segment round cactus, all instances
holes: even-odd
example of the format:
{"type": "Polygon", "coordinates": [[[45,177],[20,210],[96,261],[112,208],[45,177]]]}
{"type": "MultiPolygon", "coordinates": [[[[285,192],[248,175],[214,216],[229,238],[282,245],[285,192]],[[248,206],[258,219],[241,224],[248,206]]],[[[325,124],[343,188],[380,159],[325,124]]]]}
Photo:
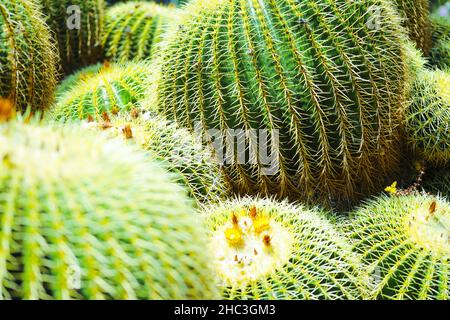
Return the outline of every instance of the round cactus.
{"type": "Polygon", "coordinates": [[[360,276],[357,256],[352,254],[350,245],[336,232],[324,213],[316,209],[311,210],[304,207],[291,205],[285,202],[279,203],[272,200],[244,198],[240,200],[234,200],[205,208],[203,212],[210,230],[209,235],[211,249],[214,254],[214,265],[224,299],[353,299],[365,297],[366,284],[360,276]]]}
{"type": "Polygon", "coordinates": [[[216,297],[209,266],[204,225],[198,221],[184,190],[172,182],[169,174],[156,163],[149,162],[146,156],[116,139],[105,139],[76,128],[42,127],[32,124],[9,123],[0,125],[0,298],[25,299],[208,299],[216,297]]]}
{"type": "Polygon", "coordinates": [[[216,202],[225,197],[228,192],[227,184],[211,151],[204,148],[200,141],[193,135],[185,129],[178,129],[175,124],[148,113],[143,113],[136,108],[129,113],[113,116],[106,121],[90,124],[105,131],[105,135],[121,136],[126,140],[141,146],[144,150],[149,151],[151,156],[166,163],[169,170],[177,174],[178,183],[186,186],[190,192],[190,196],[196,199],[198,203],[216,202]]]}
{"type": "Polygon", "coordinates": [[[443,69],[450,68],[450,24],[449,17],[444,17],[434,14],[431,19],[432,27],[432,48],[430,54],[430,61],[432,65],[443,69]]]}
{"type": "Polygon", "coordinates": [[[344,199],[354,200],[381,187],[385,178],[398,165],[397,128],[400,121],[398,113],[406,99],[404,86],[406,70],[402,45],[404,37],[395,8],[385,0],[346,1],[242,0],[197,0],[190,3],[168,33],[160,59],[162,65],[158,104],[159,111],[179,124],[192,130],[199,124],[207,137],[213,137],[219,158],[225,152],[223,169],[239,194],[269,194],[324,203],[344,199]],[[374,5],[379,6],[381,28],[377,28],[370,13],[374,5]]]}
{"type": "Polygon", "coordinates": [[[59,46],[62,68],[65,74],[71,73],[75,70],[93,63],[97,62],[102,52],[101,43],[101,35],[104,24],[104,16],[105,4],[104,0],[39,0],[47,17],[47,22],[55,34],[59,46]]]}
{"type": "Polygon", "coordinates": [[[430,163],[439,165],[450,162],[450,73],[441,70],[429,71],[423,71],[418,76],[417,80],[413,83],[411,96],[412,101],[407,111],[407,118],[406,127],[410,144],[414,151],[430,163]]]}
{"type": "Polygon", "coordinates": [[[375,281],[374,297],[384,299],[448,299],[450,250],[449,240],[450,210],[450,203],[443,199],[428,196],[411,195],[407,196],[383,197],[371,202],[355,213],[355,217],[346,227],[349,233],[349,237],[354,241],[354,250],[363,257],[365,268],[372,276],[375,281]]]}
{"type": "Polygon", "coordinates": [[[0,4],[0,98],[11,100],[18,111],[24,111],[28,109],[32,111],[45,109],[52,103],[53,91],[56,85],[56,76],[57,50],[53,45],[50,32],[43,19],[40,9],[34,0],[3,0],[0,4]]]}
{"type": "Polygon", "coordinates": [[[158,5],[154,3],[142,2],[128,2],[116,5],[108,9],[106,15],[106,24],[102,42],[104,49],[106,58],[112,61],[121,62],[132,60],[143,60],[151,58],[157,44],[161,41],[163,33],[167,24],[177,11],[176,9],[158,5]]]}
{"type": "Polygon", "coordinates": [[[97,120],[101,119],[104,113],[116,114],[122,111],[128,111],[140,106],[140,103],[146,99],[146,92],[151,83],[152,69],[145,63],[127,63],[125,64],[106,64],[102,67],[94,66],[71,77],[61,84],[62,89],[58,89],[59,98],[55,107],[51,109],[48,117],[54,120],[63,122],[79,120],[91,118],[97,120]],[[61,94],[61,90],[67,90],[65,93],[61,94]]]}

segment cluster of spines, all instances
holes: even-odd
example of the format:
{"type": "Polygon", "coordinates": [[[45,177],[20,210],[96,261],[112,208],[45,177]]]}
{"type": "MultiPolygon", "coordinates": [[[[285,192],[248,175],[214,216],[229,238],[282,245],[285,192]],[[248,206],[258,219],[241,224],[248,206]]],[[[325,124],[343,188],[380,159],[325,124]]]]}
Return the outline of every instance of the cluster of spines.
{"type": "Polygon", "coordinates": [[[0,3],[0,98],[9,99],[18,111],[24,111],[28,109],[35,111],[45,109],[51,104],[53,97],[53,91],[56,85],[56,76],[57,50],[53,44],[50,31],[45,24],[40,8],[34,0],[6,0],[0,3]]]}

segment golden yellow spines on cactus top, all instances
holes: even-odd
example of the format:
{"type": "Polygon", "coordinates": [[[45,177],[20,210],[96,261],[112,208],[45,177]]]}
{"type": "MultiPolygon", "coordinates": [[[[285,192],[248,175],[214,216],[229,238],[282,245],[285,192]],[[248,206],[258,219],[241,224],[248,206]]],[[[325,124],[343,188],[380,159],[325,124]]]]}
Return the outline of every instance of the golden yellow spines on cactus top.
{"type": "Polygon", "coordinates": [[[236,190],[243,194],[274,194],[278,196],[323,203],[348,199],[353,200],[382,188],[384,178],[392,172],[398,163],[398,128],[401,123],[401,111],[406,102],[405,86],[406,76],[406,63],[402,46],[404,35],[396,10],[389,1],[379,0],[349,1],[271,0],[255,1],[233,0],[213,1],[197,0],[189,3],[168,34],[161,53],[161,79],[159,87],[159,110],[180,125],[193,130],[198,123],[206,135],[219,130],[224,141],[231,130],[247,132],[245,161],[235,152],[223,169],[236,190]],[[268,136],[268,155],[274,149],[273,158],[276,169],[273,175],[264,173],[266,165],[261,154],[249,158],[248,153],[265,146],[251,139],[252,129],[268,136]],[[370,25],[373,5],[380,7],[380,28],[370,25]]]}
{"type": "Polygon", "coordinates": [[[119,139],[105,139],[80,128],[45,126],[12,122],[0,125],[0,298],[13,299],[213,299],[216,291],[209,267],[205,230],[183,188],[173,183],[171,175],[157,162],[150,161],[145,154],[125,144],[119,139]]]}
{"type": "Polygon", "coordinates": [[[367,282],[361,275],[358,265],[358,257],[352,253],[349,244],[343,239],[326,218],[325,214],[317,209],[308,209],[302,206],[291,205],[285,202],[279,203],[273,200],[244,198],[206,207],[202,210],[209,227],[210,250],[214,253],[214,265],[224,298],[229,299],[353,299],[365,297],[367,282]]]}
{"type": "Polygon", "coordinates": [[[11,100],[18,111],[24,111],[28,109],[32,111],[42,110],[48,107],[53,100],[53,91],[56,85],[57,50],[52,40],[49,28],[45,24],[41,11],[35,0],[3,0],[0,4],[0,98],[11,100]]]}

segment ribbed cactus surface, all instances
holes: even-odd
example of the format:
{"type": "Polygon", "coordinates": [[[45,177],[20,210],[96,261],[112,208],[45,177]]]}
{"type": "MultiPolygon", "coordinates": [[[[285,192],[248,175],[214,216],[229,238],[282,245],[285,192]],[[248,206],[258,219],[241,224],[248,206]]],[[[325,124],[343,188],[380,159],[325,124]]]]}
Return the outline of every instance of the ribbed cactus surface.
{"type": "Polygon", "coordinates": [[[209,235],[211,251],[215,254],[212,259],[221,288],[223,298],[232,300],[301,299],[357,299],[365,296],[367,284],[361,276],[358,263],[358,257],[351,252],[351,247],[327,220],[326,215],[317,209],[311,209],[301,206],[295,206],[285,202],[279,203],[272,200],[244,198],[239,200],[230,200],[217,205],[204,208],[203,212],[210,230],[209,235]]]}
{"type": "Polygon", "coordinates": [[[57,90],[58,98],[56,105],[49,112],[48,118],[62,122],[80,120],[91,118],[94,120],[102,119],[104,113],[112,114],[116,114],[122,111],[128,111],[140,106],[140,103],[146,99],[147,91],[149,87],[152,74],[152,70],[147,63],[130,63],[121,64],[111,64],[107,63],[102,66],[93,66],[81,71],[69,78],[59,86],[62,88],[57,90]]]}
{"type": "Polygon", "coordinates": [[[9,99],[20,112],[30,107],[32,111],[45,109],[52,101],[54,89],[56,85],[56,75],[57,51],[52,42],[50,31],[46,25],[39,7],[34,0],[3,0],[0,4],[0,98],[9,99]]]}
{"type": "Polygon", "coordinates": [[[449,243],[450,203],[444,199],[428,196],[413,195],[405,196],[385,197],[372,201],[355,213],[354,219],[348,224],[349,236],[354,242],[354,251],[363,256],[363,262],[368,273],[372,276],[374,285],[373,297],[380,299],[434,299],[448,300],[449,296],[450,247],[449,243]]]}
{"type": "Polygon", "coordinates": [[[405,101],[404,87],[405,67],[402,48],[403,34],[395,9],[388,1],[378,0],[353,1],[333,0],[308,1],[280,0],[232,0],[218,1],[195,0],[191,2],[168,35],[161,57],[162,69],[159,87],[159,110],[180,125],[194,130],[196,125],[214,140],[219,155],[227,147],[223,170],[239,193],[276,194],[281,197],[303,198],[315,202],[327,202],[331,199],[355,199],[380,187],[380,182],[397,164],[397,126],[400,122],[397,113],[405,101]],[[373,5],[381,9],[377,22],[373,21],[373,5]]]}
{"type": "Polygon", "coordinates": [[[105,58],[112,61],[121,62],[132,60],[141,60],[150,59],[157,48],[158,43],[162,40],[166,26],[177,11],[176,9],[162,6],[154,3],[142,2],[126,2],[114,6],[108,9],[106,13],[106,23],[102,41],[105,52],[104,51],[105,58]]]}
{"type": "Polygon", "coordinates": [[[169,174],[157,163],[150,162],[146,156],[116,139],[105,139],[76,128],[41,127],[31,124],[9,123],[0,126],[0,298],[13,299],[210,299],[215,297],[215,288],[208,268],[209,262],[206,246],[205,230],[197,219],[183,189],[172,182],[169,174]]]}
{"type": "Polygon", "coordinates": [[[101,45],[101,34],[105,22],[104,20],[105,0],[37,0],[42,4],[44,13],[46,14],[47,22],[55,34],[59,47],[62,67],[62,71],[66,74],[71,73],[77,69],[88,65],[97,62],[100,56],[102,50],[101,45]]]}
{"type": "Polygon", "coordinates": [[[407,110],[407,118],[406,127],[410,144],[415,151],[426,160],[433,164],[445,164],[450,162],[450,75],[448,72],[439,70],[430,71],[426,70],[421,72],[418,76],[417,80],[413,83],[411,97],[411,103],[407,110]]]}

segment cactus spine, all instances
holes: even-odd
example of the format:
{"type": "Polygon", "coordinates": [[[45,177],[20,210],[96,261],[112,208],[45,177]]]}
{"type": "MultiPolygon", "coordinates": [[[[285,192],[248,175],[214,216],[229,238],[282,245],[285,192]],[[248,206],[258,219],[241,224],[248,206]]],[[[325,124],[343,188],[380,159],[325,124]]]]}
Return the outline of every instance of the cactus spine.
{"type": "Polygon", "coordinates": [[[355,217],[347,225],[350,239],[354,241],[354,251],[363,256],[363,262],[367,271],[378,279],[373,292],[373,297],[383,299],[440,299],[447,300],[449,296],[448,290],[450,282],[448,275],[449,270],[450,247],[449,243],[450,203],[443,199],[428,196],[413,195],[405,196],[385,197],[372,201],[355,213],[355,217]]]}
{"type": "Polygon", "coordinates": [[[279,203],[272,200],[244,198],[239,200],[231,200],[216,206],[206,207],[203,211],[210,230],[209,236],[211,249],[214,254],[214,263],[217,275],[221,285],[223,298],[232,300],[249,299],[253,300],[280,299],[354,299],[364,297],[366,289],[360,276],[357,256],[352,254],[350,245],[344,240],[327,220],[325,214],[316,209],[308,209],[304,207],[291,205],[285,202],[279,203]]]}
{"type": "Polygon", "coordinates": [[[219,130],[221,137],[228,137],[231,130],[246,132],[246,150],[226,163],[224,170],[238,192],[248,194],[258,193],[307,199],[313,202],[327,202],[331,199],[355,199],[380,187],[381,181],[398,164],[397,127],[400,122],[397,112],[405,102],[404,82],[406,70],[401,46],[403,34],[395,9],[385,0],[354,1],[328,0],[313,1],[275,0],[253,1],[235,0],[217,1],[196,0],[190,3],[171,31],[161,57],[162,68],[159,89],[159,110],[180,125],[192,129],[199,123],[206,134],[219,130]],[[383,29],[369,28],[368,13],[373,5],[380,6],[383,29]],[[250,135],[251,130],[259,130],[269,137],[258,144],[250,135]],[[265,144],[274,161],[269,164],[257,150],[264,149],[265,144]],[[275,174],[265,172],[266,167],[277,167],[275,174]]]}
{"type": "Polygon", "coordinates": [[[57,38],[61,60],[62,69],[65,74],[71,73],[77,69],[88,65],[97,62],[100,56],[102,50],[101,45],[101,35],[104,24],[104,16],[105,4],[104,0],[39,0],[43,7],[44,11],[47,15],[47,22],[53,31],[57,38]]]}
{"type": "Polygon", "coordinates": [[[166,25],[175,14],[177,10],[173,8],[164,7],[153,3],[141,2],[129,2],[116,5],[107,10],[105,30],[102,40],[106,58],[112,61],[121,62],[132,60],[143,60],[151,58],[155,49],[162,38],[166,25]]]}
{"type": "Polygon", "coordinates": [[[0,125],[0,298],[13,299],[210,299],[215,297],[215,289],[210,272],[204,227],[199,222],[185,193],[157,163],[149,162],[146,156],[116,139],[105,139],[76,128],[42,127],[32,124],[9,123],[0,125]]]}
{"type": "Polygon", "coordinates": [[[45,109],[52,103],[53,91],[56,85],[56,50],[51,39],[50,31],[45,24],[39,6],[32,0],[3,0],[0,4],[0,98],[10,100],[18,111],[24,111],[29,108],[33,111],[45,109]]]}

